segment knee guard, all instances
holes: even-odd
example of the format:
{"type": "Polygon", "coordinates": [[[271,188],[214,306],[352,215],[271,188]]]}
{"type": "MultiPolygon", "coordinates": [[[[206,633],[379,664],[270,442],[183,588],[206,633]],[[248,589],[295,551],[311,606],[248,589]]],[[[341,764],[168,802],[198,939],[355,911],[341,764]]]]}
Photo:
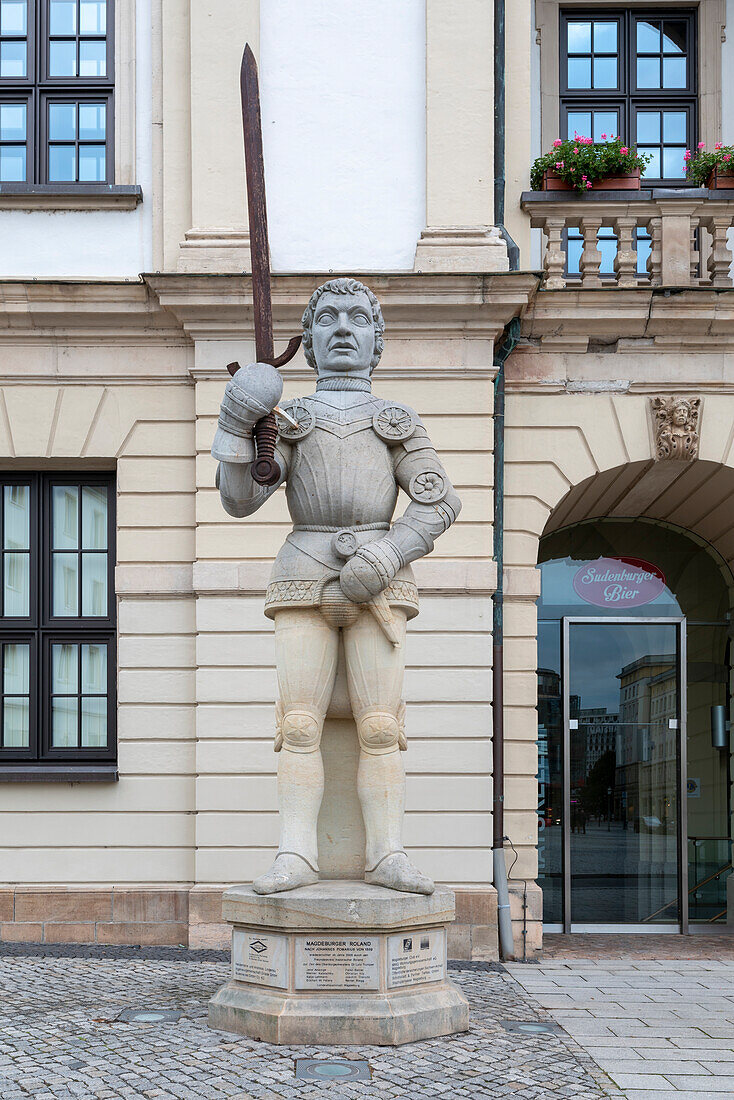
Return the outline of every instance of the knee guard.
{"type": "Polygon", "coordinates": [[[319,748],[324,718],[316,712],[307,708],[292,708],[285,710],[279,702],[276,709],[276,726],[275,751],[280,751],[284,746],[291,751],[305,753],[315,752],[319,748]]]}
{"type": "Polygon", "coordinates": [[[361,749],[368,754],[375,755],[380,755],[392,752],[399,748],[406,748],[405,739],[401,729],[400,712],[396,713],[383,709],[375,707],[362,712],[357,719],[357,731],[361,749]]]}

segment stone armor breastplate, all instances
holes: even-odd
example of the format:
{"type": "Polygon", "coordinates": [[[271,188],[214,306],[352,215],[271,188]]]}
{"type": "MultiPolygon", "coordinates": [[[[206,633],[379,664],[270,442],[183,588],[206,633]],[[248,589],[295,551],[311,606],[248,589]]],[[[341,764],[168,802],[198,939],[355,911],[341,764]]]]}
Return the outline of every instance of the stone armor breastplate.
{"type": "Polygon", "coordinates": [[[327,525],[340,527],[390,522],[398,496],[390,448],[372,431],[371,416],[366,424],[362,422],[337,430],[319,420],[306,438],[294,444],[285,495],[294,525],[327,525]]]}
{"type": "MultiPolygon", "coordinates": [[[[344,561],[335,551],[332,544],[335,532],[344,528],[353,528],[359,545],[385,536],[397,502],[398,491],[390,446],[374,429],[373,422],[385,402],[361,393],[337,391],[300,399],[284,406],[300,422],[298,430],[279,424],[284,442],[290,444],[286,496],[294,528],[276,558],[266,599],[266,615],[271,616],[279,607],[319,605],[324,584],[338,575],[344,561]]],[[[417,614],[417,590],[409,566],[398,574],[387,592],[391,604],[404,607],[409,616],[417,614]]]]}

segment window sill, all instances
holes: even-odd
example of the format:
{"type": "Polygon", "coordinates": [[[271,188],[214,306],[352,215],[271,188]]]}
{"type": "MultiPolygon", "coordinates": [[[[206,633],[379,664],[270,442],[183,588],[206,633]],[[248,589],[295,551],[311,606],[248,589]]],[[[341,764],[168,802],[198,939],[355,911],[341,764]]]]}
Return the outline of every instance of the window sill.
{"type": "Polygon", "coordinates": [[[59,782],[115,782],[119,780],[117,764],[26,764],[22,763],[17,765],[7,764],[0,764],[0,783],[59,782]]]}
{"type": "Polygon", "coordinates": [[[143,201],[142,188],[138,185],[119,185],[94,183],[80,184],[46,184],[0,183],[0,210],[133,210],[143,201]]]}

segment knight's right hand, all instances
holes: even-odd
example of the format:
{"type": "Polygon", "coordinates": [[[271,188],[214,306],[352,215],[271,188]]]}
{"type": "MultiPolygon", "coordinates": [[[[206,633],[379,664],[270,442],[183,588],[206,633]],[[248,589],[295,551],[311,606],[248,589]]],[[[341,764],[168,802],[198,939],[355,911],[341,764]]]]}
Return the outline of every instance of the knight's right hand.
{"type": "Polygon", "coordinates": [[[256,362],[239,368],[227,383],[221,405],[218,425],[212,448],[213,457],[221,461],[252,462],[256,456],[252,435],[255,424],[274,409],[282,396],[283,382],[276,369],[269,364],[256,362]]]}
{"type": "Polygon", "coordinates": [[[269,364],[256,362],[239,368],[226,384],[221,410],[228,416],[232,416],[242,425],[254,426],[257,421],[273,410],[281,398],[283,389],[283,381],[277,370],[269,364]]]}

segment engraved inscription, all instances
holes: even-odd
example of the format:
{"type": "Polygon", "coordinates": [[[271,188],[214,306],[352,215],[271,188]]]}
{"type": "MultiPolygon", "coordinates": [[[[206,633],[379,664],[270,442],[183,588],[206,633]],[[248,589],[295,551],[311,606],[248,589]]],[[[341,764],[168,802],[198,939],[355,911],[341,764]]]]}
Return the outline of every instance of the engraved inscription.
{"type": "Polygon", "coordinates": [[[377,937],[321,937],[301,936],[296,938],[295,953],[295,989],[379,989],[379,949],[377,937]]]}
{"type": "Polygon", "coordinates": [[[286,936],[277,934],[262,934],[235,928],[233,932],[232,949],[232,976],[235,980],[282,989],[288,989],[288,942],[286,936]]]}
{"type": "Polygon", "coordinates": [[[445,931],[441,929],[433,929],[389,936],[387,943],[388,988],[418,984],[443,980],[446,976],[445,957],[446,953],[445,940],[445,931]]]}

